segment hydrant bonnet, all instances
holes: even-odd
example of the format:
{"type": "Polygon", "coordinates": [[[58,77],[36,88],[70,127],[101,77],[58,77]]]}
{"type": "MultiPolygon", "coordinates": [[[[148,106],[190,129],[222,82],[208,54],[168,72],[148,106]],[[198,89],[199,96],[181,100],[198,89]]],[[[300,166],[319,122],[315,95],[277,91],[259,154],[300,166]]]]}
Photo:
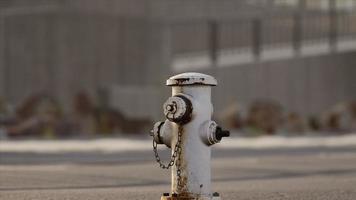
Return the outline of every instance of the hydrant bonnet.
{"type": "Polygon", "coordinates": [[[216,86],[217,84],[217,80],[213,77],[205,74],[193,72],[189,72],[187,73],[179,74],[175,76],[170,77],[166,82],[166,85],[169,86],[175,86],[194,85],[199,85],[216,86]]]}

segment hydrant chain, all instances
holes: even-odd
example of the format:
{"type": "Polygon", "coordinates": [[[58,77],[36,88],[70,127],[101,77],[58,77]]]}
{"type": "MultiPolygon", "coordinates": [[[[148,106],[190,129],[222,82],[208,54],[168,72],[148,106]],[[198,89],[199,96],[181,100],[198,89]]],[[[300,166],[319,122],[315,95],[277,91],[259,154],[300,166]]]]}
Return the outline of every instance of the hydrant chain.
{"type": "MultiPolygon", "coordinates": [[[[176,160],[177,156],[178,156],[179,161],[180,159],[181,148],[182,134],[180,130],[178,133],[178,137],[177,142],[175,146],[174,151],[172,155],[168,164],[166,165],[162,162],[160,157],[158,153],[157,144],[157,143],[153,138],[153,149],[155,156],[157,162],[162,169],[168,169],[173,166],[176,160]]],[[[179,177],[178,175],[177,177],[179,177]]],[[[176,163],[177,165],[177,162],[176,163]]]]}
{"type": "MultiPolygon", "coordinates": [[[[178,151],[178,156],[176,161],[176,165],[177,171],[176,169],[177,181],[177,186],[178,190],[181,190],[183,186],[182,182],[181,173],[181,153],[182,149],[181,145],[180,146],[179,144],[178,151]]],[[[182,135],[183,130],[182,126],[179,126],[178,129],[178,140],[177,144],[179,142],[181,144],[182,135]]]]}

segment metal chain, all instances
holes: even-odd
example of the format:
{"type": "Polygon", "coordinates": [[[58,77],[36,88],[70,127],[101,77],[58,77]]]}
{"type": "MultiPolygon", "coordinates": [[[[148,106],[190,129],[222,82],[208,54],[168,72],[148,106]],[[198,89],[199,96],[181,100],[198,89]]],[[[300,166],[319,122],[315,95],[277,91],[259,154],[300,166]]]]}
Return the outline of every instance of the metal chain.
{"type": "MultiPolygon", "coordinates": [[[[177,159],[175,163],[176,166],[177,186],[178,191],[180,191],[182,188],[183,187],[181,175],[181,153],[182,149],[181,145],[180,146],[179,144],[178,151],[178,155],[177,159]]],[[[181,144],[181,141],[183,129],[180,125],[178,128],[178,140],[180,144],[181,144]]]]}
{"type": "Polygon", "coordinates": [[[177,183],[178,189],[179,191],[182,187],[181,168],[181,153],[182,149],[181,145],[182,141],[182,128],[180,125],[178,128],[178,136],[176,145],[175,145],[173,153],[168,164],[166,165],[162,162],[158,153],[156,141],[153,138],[153,149],[155,156],[155,158],[157,162],[162,169],[168,169],[174,165],[175,163],[177,170],[177,175],[176,173],[177,179],[177,183]]]}

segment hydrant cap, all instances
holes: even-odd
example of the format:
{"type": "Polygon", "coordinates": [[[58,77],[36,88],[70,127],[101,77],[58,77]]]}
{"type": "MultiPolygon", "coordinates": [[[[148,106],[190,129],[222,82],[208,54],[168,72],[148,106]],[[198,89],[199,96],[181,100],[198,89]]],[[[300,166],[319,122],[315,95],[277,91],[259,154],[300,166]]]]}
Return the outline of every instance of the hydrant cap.
{"type": "Polygon", "coordinates": [[[186,72],[188,73],[184,73],[176,75],[171,77],[166,81],[166,85],[169,86],[175,86],[194,85],[199,85],[216,86],[217,84],[217,82],[215,78],[209,75],[204,74],[200,73],[192,72],[186,72]]]}

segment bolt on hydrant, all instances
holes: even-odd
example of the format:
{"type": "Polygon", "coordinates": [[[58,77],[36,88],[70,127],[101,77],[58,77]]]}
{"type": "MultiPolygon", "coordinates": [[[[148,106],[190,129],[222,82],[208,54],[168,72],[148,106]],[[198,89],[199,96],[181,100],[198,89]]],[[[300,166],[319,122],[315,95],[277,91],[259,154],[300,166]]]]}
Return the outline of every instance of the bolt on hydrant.
{"type": "Polygon", "coordinates": [[[167,119],[163,122],[156,122],[151,133],[153,137],[153,147],[156,159],[161,168],[167,169],[171,168],[171,192],[162,194],[161,200],[177,200],[181,199],[188,200],[220,200],[219,193],[211,193],[211,169],[210,165],[211,159],[211,148],[210,146],[221,141],[222,137],[227,137],[230,135],[229,131],[222,130],[211,118],[213,113],[213,107],[211,101],[211,87],[217,85],[216,79],[211,76],[199,73],[184,73],[169,78],[166,85],[172,87],[172,95],[163,105],[164,114],[167,119]],[[159,156],[157,148],[157,144],[163,144],[172,149],[171,157],[167,164],[164,164],[159,156]]]}

